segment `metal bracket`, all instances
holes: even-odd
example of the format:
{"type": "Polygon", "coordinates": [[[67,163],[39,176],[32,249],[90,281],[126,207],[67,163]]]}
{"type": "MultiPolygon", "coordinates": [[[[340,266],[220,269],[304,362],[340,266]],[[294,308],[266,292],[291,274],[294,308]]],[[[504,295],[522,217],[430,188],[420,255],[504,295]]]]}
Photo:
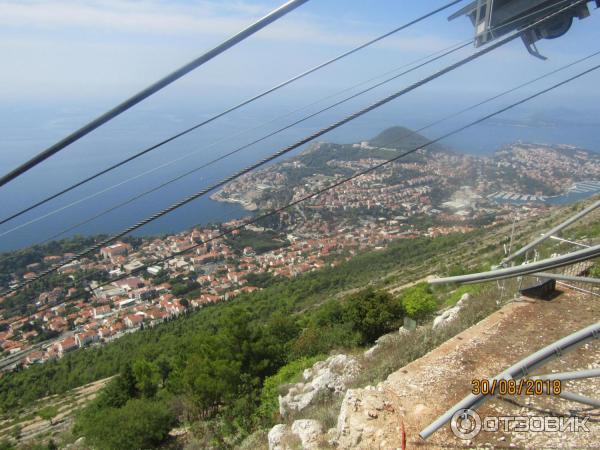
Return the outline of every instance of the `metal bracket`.
{"type": "Polygon", "coordinates": [[[526,48],[529,53],[533,56],[541,60],[546,61],[548,58],[542,55],[538,50],[534,39],[531,39],[530,33],[521,33],[521,37],[526,48]]]}

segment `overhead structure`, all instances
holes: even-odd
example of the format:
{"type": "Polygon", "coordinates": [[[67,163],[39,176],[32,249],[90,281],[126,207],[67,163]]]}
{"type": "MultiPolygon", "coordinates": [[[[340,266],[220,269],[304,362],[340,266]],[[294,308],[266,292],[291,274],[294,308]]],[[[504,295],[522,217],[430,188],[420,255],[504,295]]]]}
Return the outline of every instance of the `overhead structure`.
{"type": "Polygon", "coordinates": [[[502,260],[501,265],[505,265],[509,262],[520,256],[525,255],[530,250],[542,243],[564,229],[576,222],[597,209],[600,205],[600,199],[553,228],[541,236],[512,254],[506,257],[502,260]]]}
{"type": "MultiPolygon", "coordinates": [[[[600,321],[557,341],[523,359],[492,379],[497,381],[523,378],[532,370],[552,360],[563,356],[568,351],[600,337],[600,321]]],[[[447,411],[419,433],[421,439],[426,439],[447,423],[451,421],[457,412],[471,410],[486,400],[486,396],[470,394],[447,411]]],[[[567,400],[574,401],[598,407],[600,402],[594,399],[588,399],[578,394],[562,392],[560,396],[567,400]]],[[[580,374],[579,378],[589,378],[598,376],[598,369],[580,374]]],[[[557,379],[576,379],[576,374],[559,374],[557,379]]],[[[550,375],[542,379],[548,379],[550,375]]]]}
{"type": "Polygon", "coordinates": [[[580,262],[600,257],[600,245],[597,245],[563,255],[527,264],[505,268],[497,269],[486,272],[450,277],[430,279],[428,284],[440,284],[457,283],[466,284],[506,279],[531,274],[535,274],[542,271],[568,266],[580,262]]]}
{"type": "Polygon", "coordinates": [[[595,1],[596,6],[600,8],[600,0],[589,0],[582,2],[575,0],[475,0],[448,18],[452,20],[464,15],[470,19],[475,29],[475,43],[476,47],[484,45],[508,33],[515,31],[521,32],[521,37],[529,53],[541,59],[547,59],[537,51],[536,42],[542,39],[554,39],[562,36],[568,32],[572,25],[575,18],[582,19],[590,16],[588,5],[591,1],[595,1]],[[556,16],[551,20],[526,30],[526,28],[549,12],[555,12],[569,4],[574,4],[573,8],[556,16]]]}

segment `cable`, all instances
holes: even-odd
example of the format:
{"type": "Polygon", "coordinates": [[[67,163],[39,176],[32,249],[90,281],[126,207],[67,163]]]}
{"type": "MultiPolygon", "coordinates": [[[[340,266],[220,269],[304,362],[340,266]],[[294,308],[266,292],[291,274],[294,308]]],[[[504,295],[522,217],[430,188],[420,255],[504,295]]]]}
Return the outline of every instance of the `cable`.
{"type": "MultiPolygon", "coordinates": [[[[149,170],[90,195],[54,210],[41,216],[14,227],[4,232],[0,233],[0,237],[4,236],[57,213],[95,197],[110,190],[114,189],[134,180],[179,161],[199,152],[200,150],[195,151],[149,170]]],[[[413,133],[417,133],[458,115],[468,111],[497,98],[525,86],[538,80],[538,78],[522,85],[516,87],[511,91],[505,92],[454,114],[443,118],[423,128],[413,131],[413,133]]],[[[76,228],[100,217],[110,212],[131,202],[128,200],[118,205],[79,223],[69,227],[54,235],[48,239],[53,239],[76,228]]],[[[223,158],[218,158],[198,168],[199,169],[187,172],[181,176],[163,184],[155,189],[153,188],[131,199],[132,202],[150,193],[201,169],[221,160],[223,158]]],[[[313,117],[318,114],[331,108],[325,108],[325,109],[293,124],[267,136],[263,139],[256,140],[249,144],[241,147],[225,155],[227,157],[276,134],[313,117]]],[[[457,47],[451,46],[446,49],[441,50],[440,52],[446,52],[440,56],[445,56],[466,46],[467,43],[471,42],[471,38],[461,43],[457,44],[457,47]]],[[[324,100],[335,96],[378,78],[380,77],[376,77],[344,90],[325,98],[324,100]]],[[[418,68],[423,67],[426,63],[413,68],[382,83],[376,86],[377,87],[418,68]]],[[[518,19],[520,21],[529,16],[534,15],[551,7],[546,7],[518,19]]],[[[285,117],[288,115],[301,110],[321,101],[320,100],[307,106],[286,114],[280,117],[285,117]]],[[[209,145],[206,149],[210,148],[228,138],[224,138],[209,145]]],[[[539,78],[541,79],[563,69],[558,69],[539,78]]],[[[13,216],[0,223],[0,225],[15,217],[13,216]]],[[[400,69],[396,69],[381,75],[382,76],[400,69]]],[[[563,0],[558,3],[564,3],[571,0],[563,0]]],[[[503,27],[512,23],[510,22],[501,26],[503,27]]],[[[334,107],[342,103],[341,102],[332,106],[334,107]]],[[[437,52],[431,55],[431,57],[439,53],[437,52]]],[[[440,58],[433,58],[431,62],[440,58]]],[[[417,59],[414,63],[421,61],[417,59]]],[[[551,5],[554,8],[558,5],[551,5]]],[[[242,132],[235,135],[242,134],[242,132]]],[[[272,121],[266,122],[271,123],[272,121]]]]}
{"type": "MultiPolygon", "coordinates": [[[[122,232],[103,241],[79,253],[62,264],[58,264],[46,270],[34,278],[26,281],[13,288],[9,292],[18,290],[52,273],[61,267],[90,253],[95,251],[104,246],[140,227],[197,198],[217,188],[250,171],[261,165],[274,159],[289,151],[314,139],[313,137],[307,137],[298,143],[281,150],[244,170],[223,180],[216,184],[175,204],[132,226],[122,232]]],[[[302,198],[268,214],[260,216],[242,226],[243,227],[295,205],[301,202],[374,170],[444,139],[515,107],[542,95],[598,69],[600,64],[568,79],[543,90],[462,127],[446,134],[425,144],[372,167],[315,193],[302,198]]],[[[321,135],[370,111],[400,96],[404,90],[396,93],[324,129],[316,134],[321,135]]],[[[509,37],[487,48],[447,68],[459,66],[470,58],[489,52],[514,38],[509,37]]],[[[424,84],[426,79],[418,83],[424,84]]],[[[548,18],[554,17],[551,14],[548,18]]]]}
{"type": "Polygon", "coordinates": [[[463,114],[492,101],[509,94],[529,85],[567,69],[575,65],[590,59],[600,54],[600,50],[576,60],[528,81],[494,96],[475,104],[461,110],[451,115],[438,120],[426,126],[415,131],[417,133],[425,130],[457,116],[463,114]]]}
{"type": "MultiPolygon", "coordinates": [[[[222,117],[302,78],[367,47],[434,15],[462,1],[463,0],[454,0],[449,3],[391,31],[308,70],[292,78],[262,92],[200,123],[178,133],[129,157],[54,194],[0,221],[1,225],[76,188],[148,153],[161,147],[166,144],[222,117]]],[[[94,126],[83,134],[79,132],[88,126],[83,128],[52,147],[4,177],[0,181],[0,187],[4,184],[68,145],[91,131],[110,119],[115,115],[94,126]],[[48,155],[37,161],[40,155],[50,152],[48,155]]],[[[301,0],[305,2],[309,0],[301,0]]],[[[97,119],[93,123],[101,119],[97,119]]]]}
{"type": "MultiPolygon", "coordinates": [[[[163,263],[178,256],[185,254],[208,243],[255,224],[269,217],[271,217],[308,200],[317,197],[323,193],[333,189],[403,158],[409,155],[439,142],[498,115],[532,100],[536,98],[573,81],[600,68],[599,64],[565,80],[500,109],[492,113],[482,117],[470,123],[445,134],[422,145],[414,148],[385,161],[375,165],[307,195],[272,211],[265,213],[204,241],[195,244],[189,248],[155,260],[130,272],[102,284],[97,287],[101,287],[110,284],[144,270],[151,266],[163,263]]],[[[13,289],[16,291],[19,287],[13,289]]]]}
{"type": "Polygon", "coordinates": [[[204,54],[139,92],[50,147],[46,149],[0,178],[0,187],[4,185],[88,134],[97,128],[111,120],[175,81],[219,55],[262,29],[307,2],[309,0],[291,0],[271,12],[256,22],[204,54]]]}
{"type": "MultiPolygon", "coordinates": [[[[425,63],[421,64],[345,99],[264,136],[232,151],[197,167],[141,193],[134,196],[84,220],[70,226],[42,241],[33,245],[41,245],[57,238],[73,230],[89,223],[107,214],[131,203],[149,194],[157,191],[194,173],[279,133],[354,98],[383,84],[406,74],[455,51],[462,49],[466,45],[460,45],[449,50],[439,56],[429,60],[425,63]]],[[[550,76],[567,69],[575,65],[588,60],[600,54],[600,50],[578,59],[517,86],[493,96],[459,111],[453,113],[411,132],[410,135],[414,135],[441,123],[456,117],[480,106],[502,97],[550,76]]],[[[0,237],[65,209],[76,204],[107,191],[106,189],[93,195],[56,210],[37,219],[25,223],[0,234],[0,237]]],[[[181,160],[189,156],[188,154],[122,182],[113,185],[108,189],[113,189],[127,182],[181,160]]],[[[348,88],[343,91],[352,89],[348,88]]],[[[199,151],[190,153],[194,154],[199,151]]]]}
{"type": "Polygon", "coordinates": [[[566,7],[556,11],[526,27],[518,33],[509,36],[415,83],[410,86],[376,102],[371,105],[352,114],[337,122],[314,133],[289,146],[284,148],[240,171],[223,179],[216,183],[170,206],[110,237],[98,243],[70,258],[66,262],[50,267],[35,277],[19,285],[16,289],[30,284],[54,272],[63,266],[103,247],[123,236],[199,198],[216,189],[221,187],[267,163],[272,161],[289,152],[359,117],[390,102],[395,99],[472,61],[518,38],[521,32],[534,27],[582,3],[587,0],[579,0],[566,7]]]}
{"type": "MultiPolygon", "coordinates": [[[[267,134],[255,140],[218,157],[168,181],[135,196],[130,199],[95,216],[92,220],[164,187],[187,176],[227,158],[239,152],[291,128],[336,107],[416,70],[466,47],[470,43],[466,43],[451,49],[410,69],[393,76],[322,109],[316,112],[310,114],[294,122],[267,134]]],[[[0,233],[0,237],[4,236],[56,214],[78,204],[96,197],[110,190],[114,189],[134,180],[186,158],[192,154],[198,153],[200,151],[195,151],[191,153],[175,159],[137,175],[108,187],[37,217],[0,233]]],[[[72,229],[89,222],[89,219],[59,233],[58,236],[72,229]]],[[[57,237],[53,236],[50,239],[57,237]]]]}

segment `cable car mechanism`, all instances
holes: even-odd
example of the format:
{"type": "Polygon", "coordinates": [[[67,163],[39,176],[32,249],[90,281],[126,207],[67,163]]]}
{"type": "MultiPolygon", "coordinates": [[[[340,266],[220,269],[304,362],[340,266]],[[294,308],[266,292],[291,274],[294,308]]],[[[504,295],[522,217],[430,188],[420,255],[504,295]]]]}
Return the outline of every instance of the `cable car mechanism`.
{"type": "MultiPolygon", "coordinates": [[[[469,17],[475,28],[475,46],[479,47],[502,36],[511,32],[520,30],[535,22],[572,4],[577,3],[577,0],[476,0],[450,16],[448,20],[453,20],[464,15],[469,17]]],[[[547,59],[537,51],[536,42],[542,39],[554,39],[564,35],[571,28],[574,18],[583,19],[591,15],[587,3],[582,3],[521,34],[522,39],[529,53],[541,59],[547,59]]],[[[600,8],[600,0],[588,0],[595,2],[596,6],[600,8]]]]}

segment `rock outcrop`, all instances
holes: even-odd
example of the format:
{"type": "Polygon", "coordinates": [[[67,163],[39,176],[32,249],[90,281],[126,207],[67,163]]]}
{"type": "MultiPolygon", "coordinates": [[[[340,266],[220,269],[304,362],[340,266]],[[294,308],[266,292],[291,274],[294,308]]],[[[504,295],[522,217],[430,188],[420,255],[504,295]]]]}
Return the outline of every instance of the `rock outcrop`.
{"type": "Polygon", "coordinates": [[[277,424],[270,430],[268,434],[268,438],[269,450],[284,450],[283,439],[287,431],[286,425],[282,424],[277,424]]]}
{"type": "Polygon", "coordinates": [[[301,441],[303,449],[315,449],[319,447],[319,441],[323,433],[323,428],[320,422],[316,420],[296,420],[292,425],[292,433],[298,436],[301,441]]]}
{"type": "Polygon", "coordinates": [[[334,441],[337,448],[344,449],[352,449],[357,447],[363,439],[372,439],[378,432],[377,427],[372,426],[372,422],[376,420],[381,416],[394,411],[391,404],[387,399],[383,390],[372,387],[368,387],[364,389],[349,389],[346,393],[341,406],[337,424],[337,435],[334,441]]]}
{"type": "Polygon", "coordinates": [[[317,362],[313,367],[305,370],[303,374],[303,381],[292,386],[288,391],[286,395],[279,397],[279,401],[280,413],[282,417],[287,417],[291,413],[301,411],[310,405],[316,397],[324,394],[343,395],[347,388],[347,384],[354,379],[360,371],[360,366],[358,362],[355,358],[343,354],[339,354],[331,357],[324,361],[317,362]]]}
{"type": "Polygon", "coordinates": [[[458,318],[459,313],[469,300],[470,298],[470,294],[465,292],[461,297],[457,303],[454,307],[448,309],[434,319],[433,324],[433,329],[437,328],[442,327],[452,322],[458,318]]]}
{"type": "Polygon", "coordinates": [[[325,437],[324,430],[322,424],[316,420],[303,419],[294,421],[290,429],[287,425],[283,424],[276,425],[269,431],[268,436],[269,450],[289,450],[297,448],[299,443],[303,450],[312,450],[320,448],[320,443],[325,437]]]}

